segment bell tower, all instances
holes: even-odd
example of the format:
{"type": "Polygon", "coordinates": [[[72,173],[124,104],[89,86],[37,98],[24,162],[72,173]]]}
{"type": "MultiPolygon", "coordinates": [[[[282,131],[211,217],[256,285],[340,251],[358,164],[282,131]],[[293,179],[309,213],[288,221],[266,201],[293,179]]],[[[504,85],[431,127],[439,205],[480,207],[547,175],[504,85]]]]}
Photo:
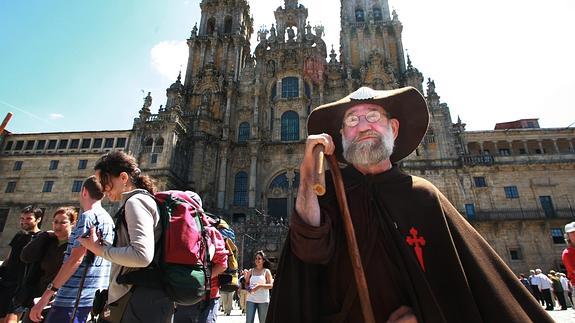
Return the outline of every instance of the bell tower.
{"type": "Polygon", "coordinates": [[[353,79],[356,87],[360,85],[368,85],[375,89],[391,89],[403,85],[403,75],[406,71],[406,66],[401,35],[403,27],[395,11],[390,14],[388,0],[341,0],[341,19],[340,42],[341,62],[349,78],[353,79]]]}

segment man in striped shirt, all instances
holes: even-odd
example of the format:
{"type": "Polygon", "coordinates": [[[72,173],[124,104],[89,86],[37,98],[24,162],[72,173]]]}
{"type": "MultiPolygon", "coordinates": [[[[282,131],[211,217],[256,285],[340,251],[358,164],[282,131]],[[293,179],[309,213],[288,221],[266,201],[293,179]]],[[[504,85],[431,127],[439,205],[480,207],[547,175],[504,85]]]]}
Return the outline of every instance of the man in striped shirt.
{"type": "Polygon", "coordinates": [[[102,208],[101,201],[104,195],[100,183],[96,181],[95,176],[90,176],[83,184],[80,195],[80,203],[84,211],[80,216],[71,234],[63,265],[54,279],[42,296],[40,300],[30,311],[30,318],[34,321],[40,321],[42,317],[42,309],[47,305],[54,294],[57,295],[47,316],[45,322],[69,322],[75,307],[81,279],[88,266],[75,317],[74,322],[81,323],[86,321],[92,307],[95,291],[99,289],[106,289],[109,283],[110,262],[100,257],[95,257],[94,262],[89,262],[86,256],[86,249],[80,245],[79,238],[93,226],[97,226],[96,231],[102,233],[101,240],[105,243],[112,244],[114,234],[114,223],[109,214],[102,208]]]}

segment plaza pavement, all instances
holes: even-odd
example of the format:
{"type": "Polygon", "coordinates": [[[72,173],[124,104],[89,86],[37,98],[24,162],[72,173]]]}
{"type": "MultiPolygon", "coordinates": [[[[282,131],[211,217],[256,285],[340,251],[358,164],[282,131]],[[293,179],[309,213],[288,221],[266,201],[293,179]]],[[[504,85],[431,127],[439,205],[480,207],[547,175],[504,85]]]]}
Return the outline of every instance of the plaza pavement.
{"type": "MultiPolygon", "coordinates": [[[[575,310],[572,308],[568,308],[570,309],[564,311],[558,310],[548,311],[551,317],[558,323],[575,323],[575,310]]],[[[245,323],[245,315],[241,313],[241,310],[234,308],[230,316],[223,316],[222,312],[218,312],[217,323],[245,323]]],[[[253,323],[259,322],[257,315],[253,323]]]]}

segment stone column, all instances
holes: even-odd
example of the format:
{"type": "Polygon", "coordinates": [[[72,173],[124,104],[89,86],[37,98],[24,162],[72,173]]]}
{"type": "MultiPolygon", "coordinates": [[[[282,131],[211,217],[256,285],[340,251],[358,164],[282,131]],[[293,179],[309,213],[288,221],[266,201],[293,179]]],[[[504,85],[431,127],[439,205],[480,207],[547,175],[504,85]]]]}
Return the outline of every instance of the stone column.
{"type": "Polygon", "coordinates": [[[493,141],[494,149],[495,150],[492,155],[499,155],[499,150],[498,146],[497,141],[493,141]]]}
{"type": "Polygon", "coordinates": [[[484,153],[484,149],[483,142],[479,142],[480,150],[480,155],[483,155],[484,153]]]}
{"type": "Polygon", "coordinates": [[[188,41],[189,48],[189,52],[188,63],[186,70],[185,80],[184,84],[187,85],[191,84],[193,70],[192,72],[195,50],[195,41],[194,41],[190,39],[188,41]]]}
{"type": "Polygon", "coordinates": [[[227,67],[229,59],[228,56],[229,42],[224,40],[223,45],[222,58],[221,63],[222,61],[222,66],[221,71],[224,71],[222,72],[227,73],[227,67]]]}
{"type": "Polygon", "coordinates": [[[559,154],[560,152],[557,142],[557,139],[552,139],[554,148],[556,153],[559,154]]]}
{"type": "Polygon", "coordinates": [[[524,148],[526,154],[530,154],[529,153],[528,145],[526,140],[522,140],[522,141],[524,148]]]}
{"type": "Polygon", "coordinates": [[[509,148],[509,154],[512,155],[513,155],[513,148],[512,144],[513,142],[509,140],[507,141],[509,148]]]}
{"type": "Polygon", "coordinates": [[[223,209],[225,204],[226,178],[227,178],[227,157],[228,151],[227,146],[222,145],[220,148],[220,159],[219,180],[218,185],[217,206],[219,209],[223,209]]]}
{"type": "MultiPolygon", "coordinates": [[[[319,86],[319,101],[320,99],[319,105],[323,105],[324,103],[324,98],[325,84],[323,80],[321,80],[319,86]]],[[[313,102],[311,108],[313,111],[313,102]]],[[[311,101],[311,98],[310,99],[311,101]]]]}
{"type": "Polygon", "coordinates": [[[574,151],[574,149],[573,144],[571,139],[570,138],[568,142],[569,144],[569,149],[572,154],[574,151]]]}
{"type": "Polygon", "coordinates": [[[295,173],[293,169],[288,169],[286,175],[288,182],[288,186],[287,207],[287,211],[288,217],[291,213],[291,209],[292,211],[294,207],[293,203],[294,197],[293,186],[293,182],[295,177],[295,173]]]}
{"type": "Polygon", "coordinates": [[[200,61],[200,66],[198,67],[202,68],[205,64],[205,60],[206,50],[207,45],[205,40],[201,40],[201,51],[200,56],[201,54],[200,61]]]}
{"type": "Polygon", "coordinates": [[[538,140],[538,144],[541,154],[544,154],[544,149],[542,144],[542,140],[538,140]]]}
{"type": "Polygon", "coordinates": [[[230,85],[227,90],[227,95],[225,111],[224,116],[224,121],[223,134],[222,138],[223,140],[227,140],[229,136],[230,119],[231,111],[230,113],[231,107],[231,99],[233,92],[233,91],[230,85]]]}
{"type": "Polygon", "coordinates": [[[255,84],[254,95],[254,102],[253,119],[251,129],[251,138],[258,138],[259,113],[259,109],[258,104],[259,106],[260,85],[259,79],[257,79],[255,84]]]}
{"type": "Polygon", "coordinates": [[[256,183],[257,161],[257,146],[255,145],[251,145],[250,148],[250,157],[251,161],[250,165],[249,188],[249,202],[248,206],[251,208],[255,207],[256,187],[256,183]]]}

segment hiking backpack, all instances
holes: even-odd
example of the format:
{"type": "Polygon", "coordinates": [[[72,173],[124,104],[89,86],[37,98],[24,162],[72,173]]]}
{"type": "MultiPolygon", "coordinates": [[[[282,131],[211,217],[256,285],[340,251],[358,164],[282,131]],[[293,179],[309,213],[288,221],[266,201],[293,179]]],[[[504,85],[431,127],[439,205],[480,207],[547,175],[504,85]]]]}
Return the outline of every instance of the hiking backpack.
{"type": "MultiPolygon", "coordinates": [[[[116,281],[120,284],[132,284],[138,286],[143,286],[163,288],[172,301],[180,305],[193,305],[203,300],[210,292],[211,266],[210,250],[214,248],[206,228],[209,224],[199,204],[183,191],[170,191],[158,192],[153,195],[145,191],[143,193],[153,198],[156,202],[158,208],[161,228],[161,236],[155,245],[154,260],[148,267],[122,274],[122,270],[116,281]]],[[[126,227],[124,205],[118,212],[116,227],[121,223],[126,227]]]]}

